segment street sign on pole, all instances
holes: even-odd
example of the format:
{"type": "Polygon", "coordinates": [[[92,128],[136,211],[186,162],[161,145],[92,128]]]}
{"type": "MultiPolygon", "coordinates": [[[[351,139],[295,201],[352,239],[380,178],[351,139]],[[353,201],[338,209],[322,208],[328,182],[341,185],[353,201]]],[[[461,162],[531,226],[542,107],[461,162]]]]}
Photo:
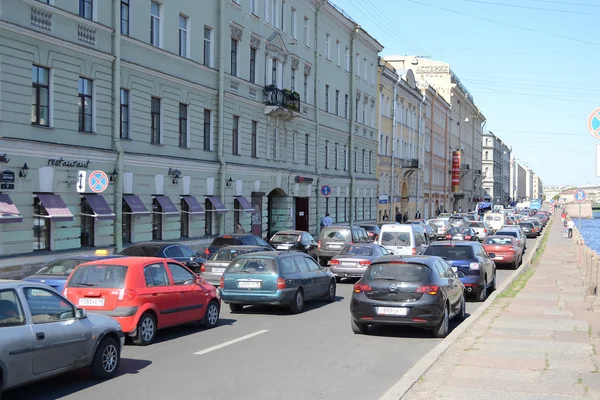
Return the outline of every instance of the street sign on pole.
{"type": "Polygon", "coordinates": [[[89,180],[89,184],[90,190],[96,193],[100,193],[104,192],[107,188],[109,184],[109,179],[106,173],[100,170],[97,170],[90,173],[89,180]]]}
{"type": "Polygon", "coordinates": [[[82,171],[78,171],[76,189],[78,193],[85,193],[87,184],[86,175],[87,177],[87,171],[83,170],[82,171]]]}
{"type": "Polygon", "coordinates": [[[581,211],[582,213],[581,206],[582,202],[586,200],[587,196],[587,193],[582,189],[577,189],[574,193],[574,197],[575,199],[579,204],[578,226],[578,229],[581,230],[581,211]]]}
{"type": "Polygon", "coordinates": [[[589,133],[596,139],[600,140],[600,108],[597,108],[592,112],[588,118],[588,122],[587,124],[589,133]]]}
{"type": "Polygon", "coordinates": [[[332,191],[330,186],[328,185],[323,185],[322,187],[321,185],[320,191],[323,196],[328,197],[331,195],[331,191],[332,191]]]}

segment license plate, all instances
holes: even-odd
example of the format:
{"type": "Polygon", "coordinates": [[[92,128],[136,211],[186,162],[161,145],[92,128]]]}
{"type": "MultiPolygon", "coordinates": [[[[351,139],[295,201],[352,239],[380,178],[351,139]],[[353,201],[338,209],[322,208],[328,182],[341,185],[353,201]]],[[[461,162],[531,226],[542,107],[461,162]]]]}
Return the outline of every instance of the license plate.
{"type": "Polygon", "coordinates": [[[212,272],[215,273],[222,273],[224,272],[226,268],[212,268],[212,272]]]}
{"type": "Polygon", "coordinates": [[[442,229],[438,229],[437,233],[439,234],[443,234],[444,232],[444,230],[442,229]]]}
{"type": "Polygon", "coordinates": [[[78,302],[79,307],[80,306],[104,306],[105,302],[105,299],[101,298],[80,298],[78,302]]]}
{"type": "Polygon", "coordinates": [[[260,288],[261,286],[261,282],[259,281],[242,281],[238,282],[238,288],[250,288],[248,289],[256,288],[260,288]]]}
{"type": "Polygon", "coordinates": [[[498,260],[502,260],[505,258],[502,256],[497,256],[493,259],[498,260]]]}
{"type": "Polygon", "coordinates": [[[281,249],[286,250],[290,248],[290,245],[277,245],[276,247],[277,249],[281,249]]]}
{"type": "Polygon", "coordinates": [[[405,316],[409,313],[407,308],[397,307],[376,307],[376,311],[378,315],[388,315],[401,316],[405,316]]]}
{"type": "Polygon", "coordinates": [[[354,262],[342,262],[342,265],[345,266],[356,266],[356,263],[354,262]]]}
{"type": "Polygon", "coordinates": [[[330,243],[329,248],[336,249],[338,249],[342,247],[342,245],[335,244],[331,244],[330,243]]]}

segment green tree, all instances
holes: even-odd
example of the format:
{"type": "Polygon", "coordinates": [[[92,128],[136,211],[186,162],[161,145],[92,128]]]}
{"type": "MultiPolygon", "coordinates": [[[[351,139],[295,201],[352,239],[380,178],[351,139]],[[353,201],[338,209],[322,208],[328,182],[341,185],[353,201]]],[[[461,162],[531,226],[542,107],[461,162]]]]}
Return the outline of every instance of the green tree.
{"type": "Polygon", "coordinates": [[[560,195],[558,194],[557,194],[553,196],[553,198],[556,202],[557,201],[560,199],[560,195]]]}

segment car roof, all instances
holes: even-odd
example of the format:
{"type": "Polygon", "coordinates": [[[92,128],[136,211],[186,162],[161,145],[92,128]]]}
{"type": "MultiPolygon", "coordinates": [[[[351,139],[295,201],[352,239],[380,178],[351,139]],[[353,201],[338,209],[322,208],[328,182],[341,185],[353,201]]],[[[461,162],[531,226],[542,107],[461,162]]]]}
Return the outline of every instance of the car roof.
{"type": "Polygon", "coordinates": [[[510,238],[512,240],[516,239],[515,238],[514,236],[506,235],[490,235],[486,237],[486,240],[490,238],[510,238]]]}
{"type": "Polygon", "coordinates": [[[36,286],[42,288],[49,288],[47,285],[29,281],[16,280],[4,279],[0,279],[0,289],[14,289],[19,287],[22,285],[32,286],[36,286]]]}
{"type": "Polygon", "coordinates": [[[435,256],[427,256],[423,255],[411,256],[387,255],[386,256],[382,256],[376,259],[371,265],[383,263],[388,263],[394,261],[400,261],[408,263],[413,263],[424,264],[432,268],[434,264],[437,260],[442,258],[435,256]]]}
{"type": "Polygon", "coordinates": [[[440,241],[434,242],[429,244],[429,246],[442,247],[446,246],[449,247],[454,247],[465,246],[474,247],[477,243],[478,242],[460,241],[455,241],[449,240],[451,241],[440,241]]]}
{"type": "Polygon", "coordinates": [[[295,251],[283,250],[285,251],[268,251],[254,252],[247,254],[242,254],[235,259],[239,258],[252,257],[257,257],[277,258],[281,256],[293,255],[311,257],[306,254],[301,252],[295,251]]]}
{"type": "Polygon", "coordinates": [[[308,232],[300,230],[281,230],[283,231],[279,231],[274,235],[281,234],[297,234],[308,233],[308,232]]]}
{"type": "Polygon", "coordinates": [[[226,245],[217,251],[232,249],[248,250],[259,249],[263,249],[267,248],[267,246],[261,245],[226,245]]]}
{"type": "Polygon", "coordinates": [[[254,235],[249,233],[247,234],[243,234],[233,233],[231,234],[222,234],[215,237],[215,239],[218,238],[230,237],[235,238],[252,236],[256,236],[254,235]]]}
{"type": "MultiPolygon", "coordinates": [[[[148,264],[154,262],[160,262],[160,263],[171,260],[164,258],[156,257],[135,257],[130,257],[110,258],[102,261],[102,265],[114,265],[139,266],[148,264]]],[[[94,260],[89,262],[83,263],[78,266],[87,265],[91,265],[95,264],[94,260]]],[[[178,262],[172,259],[172,261],[176,263],[178,262]]]]}

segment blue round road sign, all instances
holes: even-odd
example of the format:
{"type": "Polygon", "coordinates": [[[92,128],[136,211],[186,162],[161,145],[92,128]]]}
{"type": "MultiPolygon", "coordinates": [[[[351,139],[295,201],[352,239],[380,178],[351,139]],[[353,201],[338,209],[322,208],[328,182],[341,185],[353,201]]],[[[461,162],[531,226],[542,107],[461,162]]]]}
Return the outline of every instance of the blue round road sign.
{"type": "Polygon", "coordinates": [[[88,179],[89,186],[91,191],[97,193],[101,193],[107,189],[109,183],[109,179],[106,173],[102,171],[98,170],[97,171],[93,171],[90,175],[88,179]]]}
{"type": "Polygon", "coordinates": [[[587,197],[587,195],[585,191],[581,189],[579,189],[574,192],[574,197],[576,201],[584,201],[587,197]]]}
{"type": "Polygon", "coordinates": [[[321,194],[326,197],[330,196],[331,192],[331,187],[328,185],[322,185],[320,189],[321,194]]]}

